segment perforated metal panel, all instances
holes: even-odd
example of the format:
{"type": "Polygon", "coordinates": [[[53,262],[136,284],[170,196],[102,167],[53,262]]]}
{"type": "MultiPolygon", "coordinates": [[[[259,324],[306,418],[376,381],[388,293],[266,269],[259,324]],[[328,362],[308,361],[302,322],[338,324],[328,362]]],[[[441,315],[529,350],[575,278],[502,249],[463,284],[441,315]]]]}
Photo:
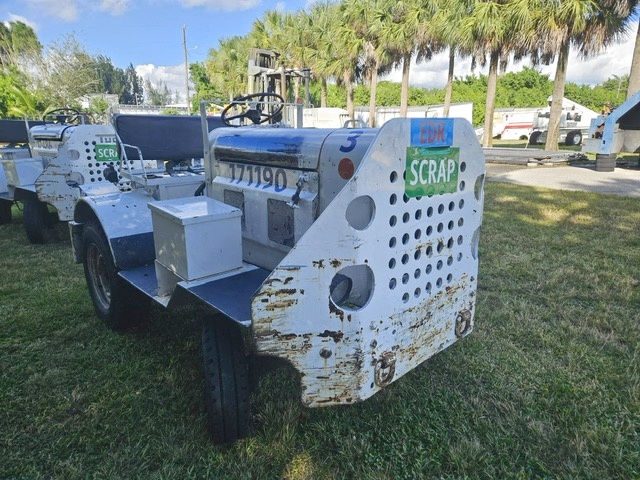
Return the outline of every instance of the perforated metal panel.
{"type": "Polygon", "coordinates": [[[303,402],[313,406],[349,403],[367,398],[435,354],[472,331],[478,268],[477,250],[483,205],[484,157],[470,124],[463,120],[439,119],[415,120],[397,119],[381,128],[355,174],[272,273],[252,300],[253,329],[257,352],[287,358],[301,373],[303,402]]]}
{"type": "MultiPolygon", "coordinates": [[[[115,131],[111,125],[79,125],[65,128],[58,141],[48,140],[35,140],[39,145],[38,151],[46,157],[46,167],[36,182],[36,190],[40,201],[53,205],[57,209],[60,220],[67,221],[73,219],[73,211],[78,198],[82,195],[82,187],[111,183],[106,177],[105,170],[110,169],[117,178],[116,186],[123,192],[131,190],[131,183],[123,176],[118,164],[115,131]],[[103,160],[98,158],[98,151],[104,157],[106,152],[112,152],[111,159],[103,160]]],[[[140,171],[143,163],[139,160],[132,160],[127,162],[132,169],[140,171]]]]}

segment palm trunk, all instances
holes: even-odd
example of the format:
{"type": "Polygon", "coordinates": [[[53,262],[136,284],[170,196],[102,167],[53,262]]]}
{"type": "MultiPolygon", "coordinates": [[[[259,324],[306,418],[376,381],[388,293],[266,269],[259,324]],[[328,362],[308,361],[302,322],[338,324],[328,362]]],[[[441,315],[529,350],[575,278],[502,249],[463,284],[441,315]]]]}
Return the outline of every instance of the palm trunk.
{"type": "Polygon", "coordinates": [[[375,67],[372,69],[370,83],[370,94],[369,117],[369,126],[373,128],[376,124],[376,105],[377,87],[378,75],[379,61],[377,58],[375,62],[375,67]]]}
{"type": "Polygon", "coordinates": [[[300,99],[300,78],[298,77],[294,77],[294,101],[297,103],[304,103],[304,101],[300,99]]]}
{"type": "Polygon", "coordinates": [[[280,67],[280,94],[285,101],[286,103],[287,99],[287,83],[285,67],[284,65],[280,67]]]}
{"type": "Polygon", "coordinates": [[[630,72],[629,83],[627,93],[627,98],[628,98],[640,90],[640,23],[639,21],[638,31],[636,35],[636,39],[630,72]]]}
{"type": "Polygon", "coordinates": [[[492,146],[493,128],[493,117],[495,108],[495,104],[497,85],[497,73],[499,61],[499,51],[495,51],[491,52],[490,59],[490,63],[487,82],[487,91],[486,100],[485,119],[483,141],[483,147],[488,147],[492,146]]]}
{"type": "Polygon", "coordinates": [[[401,92],[400,116],[406,119],[408,108],[409,84],[410,63],[411,59],[411,53],[403,55],[402,81],[401,92]]]}
{"type": "Polygon", "coordinates": [[[451,46],[449,53],[449,66],[447,79],[447,83],[445,89],[445,93],[443,115],[444,117],[448,117],[449,115],[452,96],[452,91],[454,75],[455,51],[455,47],[451,46]]]}
{"type": "Polygon", "coordinates": [[[568,39],[563,41],[558,54],[558,59],[556,69],[553,92],[545,149],[550,150],[557,150],[560,131],[560,121],[562,113],[562,106],[565,88],[570,43],[568,39]]]}
{"type": "Polygon", "coordinates": [[[355,113],[354,92],[354,86],[352,80],[351,82],[351,77],[350,73],[346,72],[343,75],[343,79],[347,92],[347,112],[350,119],[355,118],[355,113]]]}
{"type": "Polygon", "coordinates": [[[322,77],[321,80],[320,104],[321,108],[326,108],[327,106],[327,81],[326,77],[322,77]]]}

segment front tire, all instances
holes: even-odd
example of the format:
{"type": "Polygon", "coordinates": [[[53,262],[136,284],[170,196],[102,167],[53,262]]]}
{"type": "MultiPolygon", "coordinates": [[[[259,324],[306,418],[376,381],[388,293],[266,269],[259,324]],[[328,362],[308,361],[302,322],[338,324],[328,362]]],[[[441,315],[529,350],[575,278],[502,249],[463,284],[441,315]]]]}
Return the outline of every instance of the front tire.
{"type": "Polygon", "coordinates": [[[23,202],[24,207],[23,214],[23,221],[26,234],[29,241],[33,244],[43,244],[47,243],[49,236],[49,229],[51,225],[50,214],[47,204],[34,199],[28,199],[23,202]]]}
{"type": "Polygon", "coordinates": [[[12,219],[12,209],[13,201],[1,199],[0,202],[0,225],[10,224],[12,219]]]}
{"type": "Polygon", "coordinates": [[[101,228],[95,224],[90,223],[85,226],[82,236],[82,246],[84,269],[85,276],[91,298],[97,315],[110,328],[114,330],[121,330],[149,315],[150,298],[140,292],[122,279],[118,274],[118,270],[114,263],[112,254],[105,236],[101,228]]]}
{"type": "Polygon", "coordinates": [[[224,325],[222,318],[206,318],[203,325],[202,343],[205,383],[205,400],[207,416],[207,427],[214,444],[228,444],[248,435],[250,414],[249,405],[250,389],[248,359],[245,354],[243,341],[237,327],[224,325]]]}

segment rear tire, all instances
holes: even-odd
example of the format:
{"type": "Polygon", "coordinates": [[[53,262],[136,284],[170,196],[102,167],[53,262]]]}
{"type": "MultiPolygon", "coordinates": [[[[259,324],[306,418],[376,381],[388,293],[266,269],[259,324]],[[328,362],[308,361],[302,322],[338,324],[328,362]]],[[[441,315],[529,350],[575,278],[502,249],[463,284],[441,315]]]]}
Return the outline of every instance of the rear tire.
{"type": "Polygon", "coordinates": [[[219,444],[231,443],[249,434],[250,408],[249,410],[250,388],[248,359],[245,354],[243,341],[237,327],[228,326],[219,318],[205,318],[203,326],[202,344],[205,382],[205,401],[207,416],[207,428],[214,443],[219,444]]]}
{"type": "Polygon", "coordinates": [[[12,219],[12,209],[13,201],[1,199],[0,202],[0,225],[10,224],[12,219]]]}
{"type": "Polygon", "coordinates": [[[582,142],[582,133],[579,131],[570,131],[567,135],[565,139],[565,145],[568,146],[576,146],[581,144],[582,142]]]}
{"type": "Polygon", "coordinates": [[[151,299],[123,280],[118,274],[118,268],[114,265],[113,257],[106,238],[101,228],[95,224],[90,223],[85,226],[82,236],[82,255],[85,276],[89,291],[97,316],[110,328],[114,330],[121,330],[148,317],[151,299]]]}
{"type": "Polygon", "coordinates": [[[49,236],[49,229],[52,224],[47,204],[35,199],[23,200],[23,223],[28,240],[33,244],[43,244],[47,243],[49,236]]]}
{"type": "Polygon", "coordinates": [[[539,143],[538,141],[540,137],[542,132],[540,131],[536,131],[532,132],[529,138],[529,144],[536,145],[539,143]]]}

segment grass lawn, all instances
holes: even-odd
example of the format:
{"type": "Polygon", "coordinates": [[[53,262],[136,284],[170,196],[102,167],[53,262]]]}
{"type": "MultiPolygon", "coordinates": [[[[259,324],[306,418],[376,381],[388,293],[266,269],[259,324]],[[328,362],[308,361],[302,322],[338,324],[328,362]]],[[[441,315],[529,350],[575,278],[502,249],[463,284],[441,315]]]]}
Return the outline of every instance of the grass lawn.
{"type": "Polygon", "coordinates": [[[299,405],[295,373],[284,368],[261,379],[253,398],[254,436],[224,449],[213,446],[206,437],[200,357],[200,327],[187,312],[171,315],[159,313],[151,323],[126,333],[114,333],[97,321],[87,292],[81,265],[74,264],[64,230],[55,243],[43,246],[28,245],[17,208],[13,225],[0,226],[0,478],[17,479],[159,478],[262,479],[568,478],[585,479],[640,479],[640,203],[637,199],[488,183],[480,253],[479,289],[475,331],[467,338],[428,361],[369,400],[353,406],[308,409],[299,405]]]}

